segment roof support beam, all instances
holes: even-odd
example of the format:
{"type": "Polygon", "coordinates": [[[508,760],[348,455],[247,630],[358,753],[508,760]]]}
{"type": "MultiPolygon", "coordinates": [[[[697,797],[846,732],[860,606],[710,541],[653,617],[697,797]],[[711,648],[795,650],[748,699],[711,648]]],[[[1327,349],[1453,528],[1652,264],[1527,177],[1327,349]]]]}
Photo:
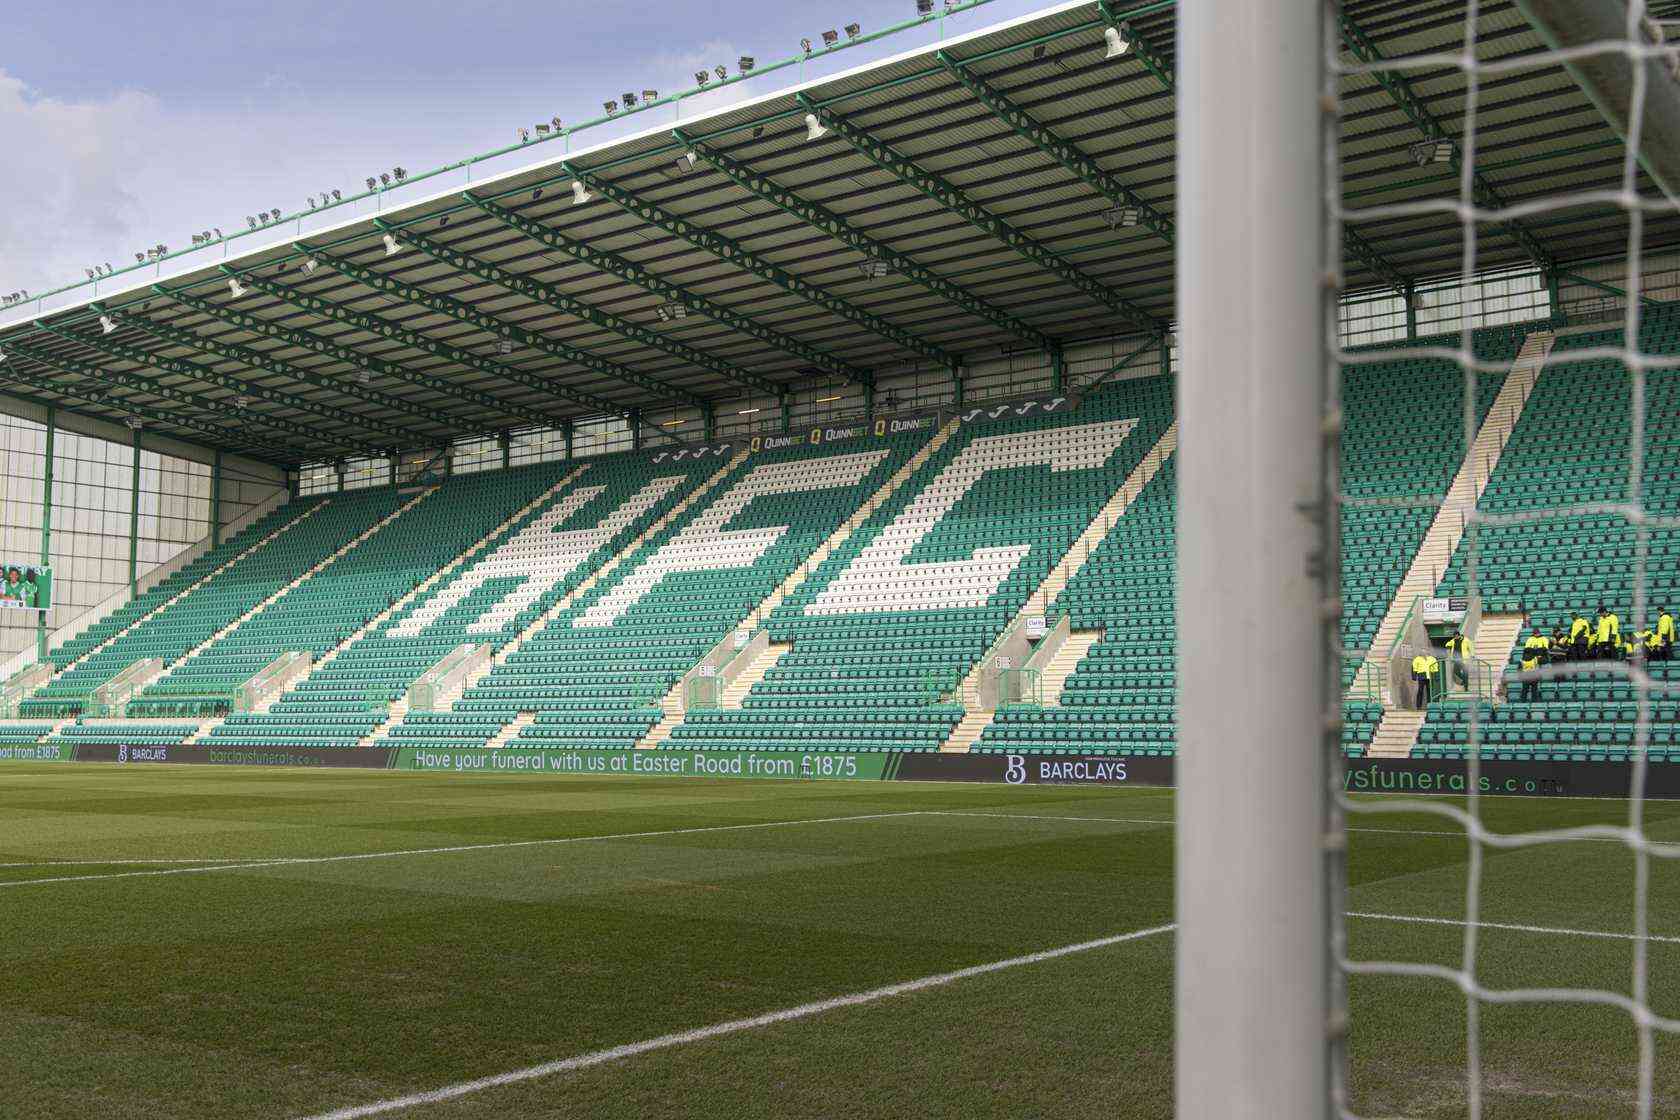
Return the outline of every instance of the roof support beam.
{"type": "MultiPolygon", "coordinates": [[[[195,335],[194,346],[244,362],[243,353],[250,353],[262,359],[268,368],[297,380],[319,385],[383,408],[402,412],[422,422],[444,428],[459,427],[459,421],[395,396],[370,389],[351,379],[323,375],[248,348],[195,335]]],[[[358,368],[366,360],[348,350],[334,355],[332,345],[312,336],[289,330],[226,306],[216,304],[183,291],[174,291],[154,285],[152,290],[218,322],[347,362],[358,368]]],[[[175,330],[150,321],[136,320],[136,325],[150,331],[175,330]]]]}
{"type": "Polygon", "coordinates": [[[1105,198],[1115,207],[1130,207],[1138,210],[1139,224],[1170,245],[1174,244],[1175,234],[1172,220],[1104,169],[1077,147],[1039,122],[964,64],[944,51],[938,51],[935,56],[970,93],[1013,130],[1105,198]]]}
{"type": "MultiPolygon", "coordinates": [[[[189,378],[243,395],[307,412],[338,423],[353,424],[354,420],[336,410],[279,394],[238,378],[219,373],[210,367],[176,358],[165,357],[143,349],[75,333],[38,321],[37,326],[61,338],[108,357],[176,376],[189,378]]],[[[342,437],[306,423],[245,411],[241,414],[244,421],[260,423],[296,438],[324,438],[335,445],[368,454],[385,454],[389,448],[374,445],[357,436],[342,437]]],[[[229,402],[211,402],[210,407],[226,413],[229,402]]]]}
{"type": "MultiPolygon", "coordinates": [[[[1462,174],[1462,153],[1456,139],[1450,136],[1429,108],[1416,94],[1404,74],[1388,70],[1376,70],[1372,75],[1427,140],[1449,142],[1452,147],[1451,165],[1455,176],[1462,174]]],[[[1372,67],[1384,61],[1385,57],[1359,26],[1338,6],[1336,15],[1344,44],[1361,63],[1372,67]]],[[[1553,268],[1554,258],[1519,220],[1511,219],[1500,223],[1533,260],[1544,268],[1553,268]]],[[[1477,205],[1492,209],[1503,209],[1507,204],[1481,171],[1472,170],[1472,197],[1477,205]]]]}
{"type": "Polygon", "coordinates": [[[406,229],[376,217],[373,224],[380,229],[400,236],[428,257],[512,291],[536,303],[545,305],[698,367],[709,370],[742,387],[767,393],[780,391],[776,384],[750,373],[731,362],[720,359],[619,315],[598,309],[548,284],[529,276],[518,274],[442,243],[416,230],[406,229]]]}
{"type": "MultiPolygon", "coordinates": [[[[153,291],[223,323],[333,359],[360,371],[364,369],[389,379],[415,385],[453,396],[466,403],[477,404],[480,394],[464,393],[447,381],[417,373],[359,352],[313,333],[291,329],[225,305],[219,305],[185,291],[153,285],[153,291]]],[[[461,421],[397,397],[366,389],[367,397],[446,429],[460,428],[461,421]]],[[[511,412],[506,403],[496,402],[493,407],[499,414],[511,412]]],[[[545,426],[552,421],[544,417],[532,421],[545,426]]],[[[516,409],[510,414],[521,415],[516,409]]]]}
{"type": "MultiPolygon", "coordinates": [[[[527,376],[417,334],[377,317],[349,310],[334,303],[251,273],[240,278],[242,284],[308,312],[488,373],[498,378],[527,384],[527,376]]],[[[410,381],[503,416],[514,416],[540,427],[552,427],[570,418],[535,410],[438,377],[408,371],[404,366],[361,355],[332,343],[336,355],[379,374],[410,381]]],[[[539,379],[529,378],[547,395],[556,391],[539,379]]],[[[224,266],[224,271],[232,277],[238,274],[224,266]]]]}
{"type": "MultiPolygon", "coordinates": [[[[319,252],[299,243],[294,246],[328,267],[375,290],[475,326],[500,338],[510,340],[559,360],[578,365],[620,382],[696,408],[703,406],[704,398],[634,371],[628,367],[497,318],[464,301],[438,294],[338,256],[319,252]]],[[[546,380],[532,378],[538,386],[615,414],[629,415],[625,407],[594,395],[564,388],[546,380]]]]}
{"type": "Polygon", "coordinates": [[[705,141],[696,140],[678,128],[672,133],[737,185],[869,257],[885,261],[892,269],[967,311],[1048,352],[1055,344],[1055,340],[1015,315],[990,304],[964,288],[854,228],[846,219],[818,204],[811,202],[748,168],[705,141]]]}
{"type": "Polygon", "coordinates": [[[1132,24],[1120,20],[1112,9],[1110,0],[1098,0],[1099,9],[1109,25],[1119,28],[1130,45],[1129,57],[1136,57],[1170,94],[1175,92],[1175,75],[1172,65],[1158,53],[1146,37],[1140,34],[1132,24]]]}
{"type": "Polygon", "coordinates": [[[640,197],[613,182],[565,162],[561,167],[589,189],[612,201],[644,221],[694,245],[828,311],[947,368],[960,361],[959,356],[926,341],[896,325],[774,265],[727,236],[712,231],[640,197]]]}
{"type": "Polygon", "coordinates": [[[1162,325],[1145,310],[1111,288],[1087,276],[1054,251],[975,202],[968,194],[939,174],[925,170],[853,122],[824,107],[802,92],[795,98],[811,114],[879,168],[932,199],[1040,267],[1046,269],[1083,294],[1119,315],[1155,332],[1162,325]]]}
{"type": "MultiPolygon", "coordinates": [[[[818,369],[856,383],[867,384],[872,380],[871,372],[852,365],[823,351],[674,283],[621,256],[575,240],[499,204],[466,192],[462,197],[488,215],[537,242],[640,287],[802,359],[818,369]]],[[[753,387],[772,394],[780,392],[781,387],[761,379],[753,387]]]]}
{"type": "MultiPolygon", "coordinates": [[[[0,342],[0,353],[12,360],[20,356],[45,367],[85,378],[94,390],[82,391],[52,378],[29,378],[10,360],[0,368],[0,378],[13,377],[44,390],[84,400],[104,408],[113,408],[159,423],[201,433],[225,445],[258,447],[286,462],[299,458],[300,447],[294,442],[277,443],[249,434],[251,426],[265,426],[261,417],[244,418],[239,427],[225,428],[213,422],[112,398],[106,390],[115,387],[152,396],[200,410],[215,417],[224,411],[214,402],[157,383],[149,379],[98,367],[73,359],[60,357],[13,341],[0,342]]],[[[316,438],[309,441],[311,447],[320,449],[313,454],[337,454],[342,448],[316,438]]]]}
{"type": "MultiPolygon", "coordinates": [[[[239,346],[205,339],[194,332],[94,304],[93,308],[104,312],[116,323],[134,328],[168,343],[207,352],[223,359],[238,362],[260,372],[299,381],[337,393],[358,396],[366,392],[358,387],[315,375],[239,346]]],[[[406,447],[416,439],[411,433],[370,418],[247,382],[249,389],[247,395],[348,425],[382,433],[386,437],[397,441],[392,448],[406,447]]]]}

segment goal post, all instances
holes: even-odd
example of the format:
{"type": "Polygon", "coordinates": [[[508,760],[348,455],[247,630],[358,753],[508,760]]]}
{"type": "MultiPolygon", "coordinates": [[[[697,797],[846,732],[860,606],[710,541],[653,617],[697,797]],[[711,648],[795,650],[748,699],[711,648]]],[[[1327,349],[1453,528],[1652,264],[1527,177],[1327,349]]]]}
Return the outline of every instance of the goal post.
{"type": "Polygon", "coordinates": [[[1326,102],[1325,4],[1320,0],[1202,0],[1178,5],[1178,329],[1182,365],[1179,379],[1177,889],[1176,1110],[1182,1118],[1316,1118],[1330,1116],[1331,922],[1326,859],[1330,799],[1325,713],[1340,710],[1329,661],[1326,543],[1335,546],[1334,480],[1325,453],[1326,392],[1334,393],[1325,334],[1334,328],[1336,260],[1325,211],[1335,123],[1333,98],[1326,102]]]}

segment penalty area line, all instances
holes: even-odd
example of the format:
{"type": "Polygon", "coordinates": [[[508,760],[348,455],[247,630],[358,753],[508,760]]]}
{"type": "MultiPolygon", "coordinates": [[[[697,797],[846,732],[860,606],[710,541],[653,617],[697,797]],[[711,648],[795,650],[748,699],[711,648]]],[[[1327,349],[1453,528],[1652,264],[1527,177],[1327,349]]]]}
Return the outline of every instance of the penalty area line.
{"type": "Polygon", "coordinates": [[[446,1101],[490,1089],[608,1063],[646,1053],[686,1045],[909,994],[971,978],[1152,937],[1175,930],[1175,924],[1166,924],[1040,951],[743,1018],[604,1049],[431,1090],[310,1116],[304,1120],[350,1120],[446,1101]]]}

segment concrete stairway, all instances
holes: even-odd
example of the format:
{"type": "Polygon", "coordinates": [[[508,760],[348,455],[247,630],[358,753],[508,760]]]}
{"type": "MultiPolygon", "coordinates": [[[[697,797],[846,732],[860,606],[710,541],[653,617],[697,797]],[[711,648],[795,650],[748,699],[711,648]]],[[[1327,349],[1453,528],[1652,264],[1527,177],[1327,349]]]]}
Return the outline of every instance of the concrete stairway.
{"type": "Polygon", "coordinates": [[[1427,711],[1404,708],[1387,708],[1366,752],[1369,757],[1403,758],[1409,756],[1427,715],[1427,711]]]}
{"type": "Polygon", "coordinates": [[[987,671],[997,647],[1012,630],[1030,616],[1044,614],[1073,577],[1081,570],[1092,554],[1177,448],[1177,424],[1176,419],[1133,470],[1041,583],[1028,597],[1022,608],[964,678],[958,690],[967,713],[941,745],[942,752],[955,753],[966,752],[994,719],[995,712],[980,708],[978,693],[980,681],[987,671]]]}
{"type": "MultiPolygon", "coordinates": [[[[941,448],[960,427],[960,421],[953,417],[923,447],[919,449],[793,571],[740,621],[734,629],[753,629],[763,621],[865,522],[934,454],[941,448]]],[[[640,749],[655,747],[664,742],[684,719],[685,681],[679,681],[661,700],[662,717],[636,745],[640,749]]],[[[765,671],[787,651],[785,647],[763,667],[765,671]]],[[[761,671],[752,683],[762,679],[761,671]]]]}
{"type": "Polygon", "coordinates": [[[72,715],[61,718],[54,722],[52,726],[37,742],[49,742],[56,738],[62,730],[77,721],[78,716],[72,715]]]}
{"type": "Polygon", "coordinates": [[[427,594],[441,583],[450,579],[489,547],[502,533],[549,501],[576,481],[588,468],[587,464],[570,472],[540,495],[511,515],[462,553],[384,610],[377,614],[341,643],[316,660],[314,666],[316,670],[329,663],[388,620],[427,594]]]}
{"type": "Polygon", "coordinates": [[[505,746],[520,734],[522,730],[530,726],[535,722],[537,714],[531,710],[520,713],[487,742],[487,749],[493,749],[505,746]]]}
{"type": "Polygon", "coordinates": [[[719,708],[739,711],[746,696],[756,684],[763,680],[768,671],[778,663],[792,648],[791,643],[772,643],[749,664],[744,666],[735,678],[719,693],[719,708]]]}
{"type": "MultiPolygon", "coordinates": [[[[1522,615],[1517,613],[1483,614],[1474,638],[1473,657],[1487,666],[1497,679],[1503,675],[1522,628],[1522,615]]],[[[1454,687],[1449,676],[1449,688],[1454,687]]]]}
{"type": "Polygon", "coordinates": [[[730,459],[702,484],[650,525],[573,589],[537,618],[499,650],[493,658],[494,664],[501,664],[526,641],[574,604],[633,555],[652,538],[674,522],[725,479],[750,453],[743,449],[730,459]]]}
{"type": "Polygon", "coordinates": [[[1041,703],[1047,706],[1058,705],[1067,681],[1090,650],[1102,637],[1101,631],[1072,631],[1041,672],[1040,681],[1041,703]]]}
{"type": "Polygon", "coordinates": [[[1543,368],[1556,336],[1543,330],[1528,335],[1455,478],[1381,622],[1347,697],[1351,700],[1370,695],[1372,673],[1386,687],[1387,674],[1384,662],[1416,598],[1432,596],[1464,533],[1465,520],[1479,500],[1543,368]]]}
{"type": "Polygon", "coordinates": [[[200,742],[216,728],[222,724],[226,717],[212,717],[199,722],[197,729],[183,740],[183,745],[192,745],[200,742]]]}
{"type": "Polygon", "coordinates": [[[366,747],[374,745],[388,736],[395,727],[402,722],[409,709],[409,701],[404,697],[393,701],[389,708],[387,717],[357,742],[357,747],[366,747]]]}
{"type": "Polygon", "coordinates": [[[175,661],[160,677],[165,677],[202,653],[214,643],[262,612],[296,588],[353,550],[382,529],[414,508],[437,490],[435,486],[422,491],[302,574],[260,602],[242,615],[175,661]]]}
{"type": "Polygon", "coordinates": [[[121,638],[172,606],[237,563],[303,522],[327,506],[332,499],[326,499],[311,506],[296,517],[280,526],[181,591],[67,664],[58,670],[58,675],[78,665],[87,658],[102,651],[121,638]]]}

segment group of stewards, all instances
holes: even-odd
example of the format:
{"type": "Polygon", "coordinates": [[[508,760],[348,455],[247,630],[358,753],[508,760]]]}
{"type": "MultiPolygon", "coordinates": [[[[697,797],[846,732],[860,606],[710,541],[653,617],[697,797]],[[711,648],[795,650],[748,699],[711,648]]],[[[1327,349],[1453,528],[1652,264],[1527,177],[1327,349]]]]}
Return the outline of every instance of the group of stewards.
{"type": "MultiPolygon", "coordinates": [[[[1624,637],[1619,616],[1601,604],[1593,622],[1576,611],[1567,630],[1556,626],[1550,635],[1533,629],[1522,645],[1519,678],[1521,685],[1520,700],[1539,700],[1539,686],[1543,668],[1553,663],[1598,661],[1649,662],[1672,660],[1676,634],[1676,621],[1666,607],[1659,608],[1656,624],[1624,637]]],[[[1432,650],[1424,650],[1412,658],[1411,674],[1417,688],[1415,702],[1420,709],[1428,704],[1441,671],[1441,661],[1432,650]]],[[[1468,686],[1468,666],[1473,654],[1473,641],[1458,629],[1446,643],[1447,660],[1454,678],[1461,686],[1468,686]]],[[[1525,618],[1524,630],[1530,629],[1525,618]]]]}
{"type": "Polygon", "coordinates": [[[1536,630],[1523,642],[1518,678],[1521,684],[1520,700],[1540,699],[1539,684],[1544,666],[1561,662],[1617,661],[1624,662],[1651,662],[1672,660],[1676,631],[1675,620],[1666,607],[1659,608],[1656,624],[1624,637],[1618,615],[1600,604],[1595,621],[1590,621],[1579,611],[1575,612],[1567,632],[1561,627],[1554,628],[1550,636],[1536,630]]]}

